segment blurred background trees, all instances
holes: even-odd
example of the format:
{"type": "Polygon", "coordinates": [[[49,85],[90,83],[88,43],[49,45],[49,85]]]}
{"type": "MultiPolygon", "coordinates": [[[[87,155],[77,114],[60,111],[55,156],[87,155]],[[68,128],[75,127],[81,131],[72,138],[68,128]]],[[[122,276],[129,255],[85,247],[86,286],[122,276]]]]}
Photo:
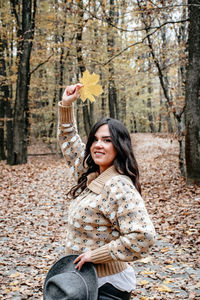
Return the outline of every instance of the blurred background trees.
{"type": "MultiPolygon", "coordinates": [[[[190,139],[191,132],[184,129],[189,126],[188,121],[185,124],[186,92],[185,81],[192,77],[191,72],[186,73],[186,67],[192,56],[187,54],[196,50],[192,47],[187,49],[188,34],[195,22],[196,41],[199,41],[200,24],[194,21],[199,19],[199,0],[190,0],[187,4],[186,0],[179,1],[166,0],[158,1],[124,0],[26,0],[0,0],[0,76],[1,80],[0,89],[0,137],[1,141],[0,154],[0,159],[6,159],[9,164],[25,163],[27,159],[27,145],[40,139],[50,145],[55,144],[56,139],[57,115],[57,104],[61,99],[63,91],[66,85],[78,82],[85,68],[100,75],[101,84],[104,91],[95,103],[84,102],[78,101],[75,107],[78,129],[83,138],[87,135],[93,123],[105,115],[120,119],[128,128],[132,132],[158,132],[173,133],[178,139],[180,146],[179,164],[182,175],[185,176],[185,132],[190,139]],[[194,22],[190,24],[189,19],[193,7],[194,22]]],[[[196,139],[195,161],[199,171],[199,138],[198,133],[196,139]]],[[[197,124],[199,119],[199,87],[196,88],[196,105],[197,124]]],[[[187,92],[187,102],[190,103],[191,97],[187,92]]],[[[193,116],[188,114],[186,120],[190,120],[193,116]]],[[[188,91],[192,88],[188,84],[188,91]]],[[[200,128],[196,125],[196,132],[200,128]]]]}

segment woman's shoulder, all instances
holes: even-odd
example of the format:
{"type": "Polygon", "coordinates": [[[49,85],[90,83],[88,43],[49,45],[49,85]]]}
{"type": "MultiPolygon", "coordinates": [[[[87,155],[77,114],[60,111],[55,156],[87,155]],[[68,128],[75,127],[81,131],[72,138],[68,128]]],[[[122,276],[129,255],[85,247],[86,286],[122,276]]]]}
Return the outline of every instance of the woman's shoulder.
{"type": "Polygon", "coordinates": [[[121,201],[130,202],[137,201],[138,203],[143,202],[143,200],[140,194],[136,188],[132,181],[128,176],[122,174],[118,174],[107,181],[104,187],[104,191],[107,197],[111,199],[117,199],[117,202],[121,201]]]}
{"type": "Polygon", "coordinates": [[[106,183],[105,186],[105,188],[110,188],[115,187],[119,189],[125,189],[136,190],[134,185],[131,179],[131,178],[126,175],[118,173],[119,174],[117,174],[109,179],[106,183]]]}

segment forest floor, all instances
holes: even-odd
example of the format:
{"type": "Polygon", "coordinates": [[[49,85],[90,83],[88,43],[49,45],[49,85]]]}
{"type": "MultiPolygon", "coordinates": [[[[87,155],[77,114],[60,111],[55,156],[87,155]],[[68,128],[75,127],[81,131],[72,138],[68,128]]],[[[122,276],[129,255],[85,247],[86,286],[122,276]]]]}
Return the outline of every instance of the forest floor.
{"type": "MultiPolygon", "coordinates": [[[[1,231],[0,242],[0,299],[13,299],[17,300],[30,299],[42,299],[42,289],[45,276],[51,265],[64,254],[64,248],[65,228],[68,204],[66,193],[72,182],[63,159],[59,155],[29,156],[28,164],[11,167],[0,161],[0,200],[1,220],[0,227],[1,231]]],[[[132,299],[145,300],[156,299],[200,299],[200,195],[200,188],[196,186],[187,186],[178,169],[178,143],[171,135],[133,134],[133,142],[136,156],[139,164],[143,191],[142,195],[157,232],[157,241],[148,257],[134,264],[137,280],[137,288],[133,293],[132,299]]],[[[30,147],[29,152],[33,153],[50,152],[44,145],[34,145],[30,147]]]]}

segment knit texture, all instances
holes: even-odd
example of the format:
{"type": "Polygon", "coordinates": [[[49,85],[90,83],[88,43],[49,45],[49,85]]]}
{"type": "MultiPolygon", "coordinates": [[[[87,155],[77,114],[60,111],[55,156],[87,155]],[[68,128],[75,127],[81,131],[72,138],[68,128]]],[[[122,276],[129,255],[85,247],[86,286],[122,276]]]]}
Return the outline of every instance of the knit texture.
{"type": "MultiPolygon", "coordinates": [[[[71,201],[68,212],[68,221],[66,241],[66,253],[79,254],[87,251],[92,250],[92,260],[96,267],[99,278],[100,277],[117,273],[123,271],[127,266],[126,262],[135,261],[147,255],[149,248],[153,245],[155,236],[155,230],[145,207],[144,201],[136,189],[129,177],[119,174],[112,166],[100,174],[94,173],[88,175],[87,186],[83,192],[77,197],[71,201]]],[[[68,115],[73,115],[73,112],[69,113],[69,107],[67,107],[68,113],[63,113],[64,109],[60,103],[59,108],[59,117],[58,136],[61,148],[72,175],[76,181],[85,170],[83,166],[83,161],[85,145],[82,143],[72,119],[68,120],[68,115]]]]}

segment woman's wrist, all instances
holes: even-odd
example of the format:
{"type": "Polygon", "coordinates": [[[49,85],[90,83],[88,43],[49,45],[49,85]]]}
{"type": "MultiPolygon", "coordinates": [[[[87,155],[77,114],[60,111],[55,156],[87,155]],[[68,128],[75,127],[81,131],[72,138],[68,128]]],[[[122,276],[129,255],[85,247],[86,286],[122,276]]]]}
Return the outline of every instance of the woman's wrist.
{"type": "Polygon", "coordinates": [[[80,90],[83,85],[81,84],[77,84],[75,85],[67,86],[63,94],[62,99],[62,106],[66,107],[68,106],[72,106],[72,103],[76,101],[80,95],[80,90]]]}
{"type": "Polygon", "coordinates": [[[62,99],[61,101],[61,105],[65,107],[72,106],[72,103],[74,102],[64,100],[62,99]]]}

